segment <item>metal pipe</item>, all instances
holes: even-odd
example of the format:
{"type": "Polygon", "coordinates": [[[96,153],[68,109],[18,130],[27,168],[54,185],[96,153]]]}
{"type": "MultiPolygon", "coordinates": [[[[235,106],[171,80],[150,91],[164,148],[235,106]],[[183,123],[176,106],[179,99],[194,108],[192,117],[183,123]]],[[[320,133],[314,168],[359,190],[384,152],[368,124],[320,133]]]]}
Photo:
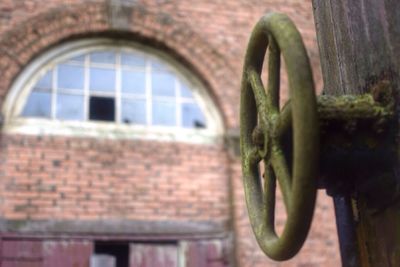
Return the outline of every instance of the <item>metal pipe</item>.
{"type": "Polygon", "coordinates": [[[351,204],[351,200],[349,196],[338,195],[333,197],[334,202],[336,222],[339,241],[340,250],[342,265],[342,267],[360,267],[359,253],[358,248],[356,234],[355,225],[354,225],[352,208],[351,204]]]}

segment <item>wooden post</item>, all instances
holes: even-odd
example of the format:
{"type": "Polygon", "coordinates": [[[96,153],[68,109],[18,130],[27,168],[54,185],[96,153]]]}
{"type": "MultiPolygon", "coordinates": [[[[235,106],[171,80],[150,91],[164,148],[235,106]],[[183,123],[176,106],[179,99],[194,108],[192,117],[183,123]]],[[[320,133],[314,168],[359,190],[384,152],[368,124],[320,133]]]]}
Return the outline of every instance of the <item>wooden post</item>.
{"type": "MultiPolygon", "coordinates": [[[[400,83],[400,1],[396,0],[313,0],[313,7],[318,39],[324,83],[324,93],[332,95],[355,94],[369,93],[370,88],[382,80],[388,81],[399,97],[400,83]]],[[[354,207],[353,212],[353,218],[356,228],[359,254],[362,267],[400,266],[400,198],[396,198],[392,195],[380,195],[376,194],[381,198],[387,198],[386,204],[373,208],[363,195],[353,194],[354,207]]],[[[392,189],[398,197],[400,180],[399,163],[391,171],[395,182],[392,189]]],[[[379,189],[371,187],[372,193],[379,189]]],[[[396,150],[400,151],[398,144],[396,150]]],[[[395,129],[399,125],[393,125],[395,129]]]]}

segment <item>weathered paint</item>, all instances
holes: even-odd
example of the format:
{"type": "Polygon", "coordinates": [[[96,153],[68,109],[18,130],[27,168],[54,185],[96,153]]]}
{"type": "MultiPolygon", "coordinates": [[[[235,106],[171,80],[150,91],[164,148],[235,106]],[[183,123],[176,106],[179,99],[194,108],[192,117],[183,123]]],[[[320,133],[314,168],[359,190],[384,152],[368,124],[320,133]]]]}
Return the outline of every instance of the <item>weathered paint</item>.
{"type": "Polygon", "coordinates": [[[42,241],[19,240],[4,240],[2,243],[2,258],[7,260],[12,259],[30,259],[40,261],[42,261],[43,256],[42,241]]]}
{"type": "Polygon", "coordinates": [[[42,267],[90,267],[90,258],[93,252],[93,247],[92,242],[88,241],[60,241],[43,241],[43,253],[44,261],[42,267]]]}
{"type": "Polygon", "coordinates": [[[186,266],[189,267],[207,267],[207,249],[205,245],[203,243],[199,242],[190,242],[186,244],[185,258],[186,266]]]}
{"type": "MultiPolygon", "coordinates": [[[[112,267],[115,265],[115,258],[104,256],[100,260],[101,255],[93,255],[94,251],[93,240],[85,239],[61,239],[45,240],[38,238],[23,239],[19,238],[2,240],[1,245],[2,257],[0,257],[0,267],[94,267],[99,266],[103,267],[107,266],[112,267]]],[[[222,240],[218,239],[212,239],[210,240],[200,240],[182,241],[175,243],[158,243],[154,242],[144,243],[130,243],[130,267],[224,267],[231,266],[222,240]]]]}
{"type": "Polygon", "coordinates": [[[219,240],[209,240],[205,241],[191,241],[181,242],[180,245],[183,251],[182,256],[184,258],[184,262],[183,266],[188,267],[224,267],[231,266],[228,259],[224,249],[224,244],[219,240]]]}
{"type": "Polygon", "coordinates": [[[42,243],[39,241],[33,241],[21,240],[23,241],[15,240],[2,240],[2,257],[0,262],[2,267],[42,267],[43,259],[42,243]]]}
{"type": "Polygon", "coordinates": [[[178,267],[178,248],[176,244],[130,244],[130,267],[178,267]]]}

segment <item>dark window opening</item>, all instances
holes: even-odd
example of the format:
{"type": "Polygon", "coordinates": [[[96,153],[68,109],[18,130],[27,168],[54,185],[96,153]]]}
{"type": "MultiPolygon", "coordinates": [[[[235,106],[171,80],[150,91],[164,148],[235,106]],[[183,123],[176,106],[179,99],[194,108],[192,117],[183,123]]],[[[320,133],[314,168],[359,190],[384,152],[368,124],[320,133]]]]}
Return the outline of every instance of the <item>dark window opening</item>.
{"type": "Polygon", "coordinates": [[[96,256],[98,256],[105,255],[114,257],[115,261],[115,267],[129,267],[129,245],[128,243],[108,242],[95,242],[95,247],[94,251],[96,256]]]}
{"type": "Polygon", "coordinates": [[[92,96],[91,98],[90,96],[89,113],[89,120],[110,121],[115,121],[115,102],[114,98],[108,97],[96,97],[92,96]]]}
{"type": "Polygon", "coordinates": [[[197,120],[194,121],[194,127],[196,128],[200,128],[198,129],[202,128],[200,129],[206,128],[206,127],[205,123],[197,120]]]}

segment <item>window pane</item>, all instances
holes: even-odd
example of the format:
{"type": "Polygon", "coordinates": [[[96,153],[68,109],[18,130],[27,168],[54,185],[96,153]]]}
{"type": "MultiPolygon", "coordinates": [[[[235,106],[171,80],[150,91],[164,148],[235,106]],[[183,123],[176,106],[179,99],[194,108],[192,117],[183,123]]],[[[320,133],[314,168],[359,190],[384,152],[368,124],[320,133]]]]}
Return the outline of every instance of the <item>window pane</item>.
{"type": "Polygon", "coordinates": [[[153,125],[157,125],[174,126],[176,125],[176,114],[175,103],[164,102],[158,101],[153,101],[152,113],[152,119],[153,125]]]}
{"type": "Polygon", "coordinates": [[[89,110],[89,118],[90,120],[111,121],[115,121],[115,103],[114,98],[106,97],[90,97],[89,110]]]}
{"type": "Polygon", "coordinates": [[[75,63],[83,63],[85,59],[85,55],[79,55],[81,56],[77,56],[69,59],[68,61],[71,61],[75,63]]]}
{"type": "Polygon", "coordinates": [[[132,53],[121,53],[121,64],[125,66],[136,67],[145,67],[146,62],[144,56],[132,53]]]}
{"type": "Polygon", "coordinates": [[[121,82],[122,92],[138,94],[145,94],[145,74],[144,72],[136,71],[124,71],[123,69],[122,74],[121,82]]]}
{"type": "Polygon", "coordinates": [[[152,68],[159,71],[161,70],[165,70],[164,71],[169,69],[168,66],[161,62],[157,60],[152,60],[151,63],[152,68]]]}
{"type": "Polygon", "coordinates": [[[50,90],[52,87],[52,71],[50,70],[35,84],[34,88],[37,88],[50,90]]]}
{"type": "Polygon", "coordinates": [[[189,98],[193,98],[193,96],[191,90],[185,85],[181,83],[181,87],[180,85],[181,90],[180,93],[182,97],[189,98]]]}
{"type": "Polygon", "coordinates": [[[172,74],[159,72],[155,74],[153,71],[152,76],[152,89],[153,95],[158,96],[175,96],[175,78],[172,74]]]}
{"type": "Polygon", "coordinates": [[[146,101],[144,100],[122,100],[122,122],[128,124],[146,124],[146,101]]]}
{"type": "Polygon", "coordinates": [[[70,65],[59,65],[58,68],[58,86],[59,88],[72,89],[83,89],[84,81],[84,71],[83,67],[70,65]]]}
{"type": "Polygon", "coordinates": [[[22,113],[22,116],[27,117],[45,117],[49,118],[51,115],[51,94],[46,92],[38,92],[32,91],[29,97],[22,113]]]}
{"type": "Polygon", "coordinates": [[[90,68],[90,90],[106,91],[110,92],[114,91],[115,87],[115,70],[111,69],[94,68],[90,68]]]}
{"type": "Polygon", "coordinates": [[[116,56],[114,52],[101,51],[103,52],[97,52],[91,53],[90,58],[91,62],[96,63],[102,63],[111,64],[115,64],[115,63],[116,56]]]}
{"type": "Polygon", "coordinates": [[[83,96],[81,95],[58,94],[57,97],[56,113],[56,117],[59,119],[74,120],[83,120],[84,116],[83,115],[83,96]]]}
{"type": "Polygon", "coordinates": [[[183,127],[194,128],[205,128],[206,124],[204,116],[202,112],[199,107],[195,104],[183,104],[182,107],[182,121],[183,127]]]}

